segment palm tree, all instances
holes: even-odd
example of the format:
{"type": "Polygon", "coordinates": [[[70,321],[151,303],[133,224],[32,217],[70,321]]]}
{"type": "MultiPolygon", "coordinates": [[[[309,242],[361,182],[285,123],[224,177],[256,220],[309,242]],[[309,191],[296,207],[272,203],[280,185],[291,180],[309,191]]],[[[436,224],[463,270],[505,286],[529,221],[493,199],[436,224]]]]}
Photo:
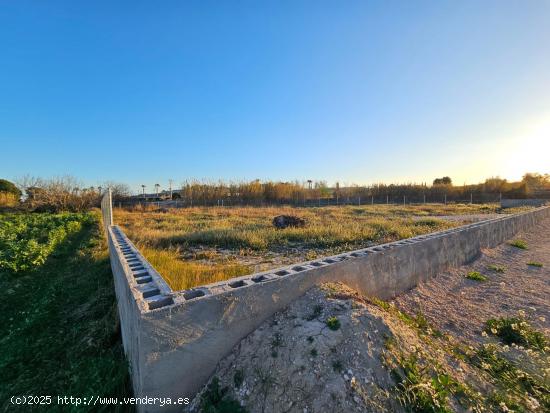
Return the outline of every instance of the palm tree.
{"type": "Polygon", "coordinates": [[[145,198],[145,191],[146,185],[142,184],[141,186],[142,188],[143,198],[145,198]]]}
{"type": "Polygon", "coordinates": [[[155,185],[156,191],[156,195],[158,199],[158,193],[160,185],[161,184],[156,183],[155,185]]]}

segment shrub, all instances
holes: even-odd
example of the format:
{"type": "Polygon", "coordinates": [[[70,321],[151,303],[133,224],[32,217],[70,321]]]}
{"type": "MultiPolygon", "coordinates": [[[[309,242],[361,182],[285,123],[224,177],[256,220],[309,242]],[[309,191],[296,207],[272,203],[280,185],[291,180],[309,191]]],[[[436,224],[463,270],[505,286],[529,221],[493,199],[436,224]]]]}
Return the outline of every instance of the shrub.
{"type": "Polygon", "coordinates": [[[8,192],[0,192],[0,207],[11,207],[16,206],[19,202],[19,197],[16,195],[12,193],[8,192]]]}
{"type": "Polygon", "coordinates": [[[22,194],[19,188],[13,183],[9,181],[4,179],[0,179],[0,192],[2,192],[12,194],[16,197],[17,201],[21,196],[22,194]]]}
{"type": "Polygon", "coordinates": [[[504,273],[505,271],[505,267],[492,264],[490,265],[488,265],[488,269],[494,271],[498,273],[504,273]]]}

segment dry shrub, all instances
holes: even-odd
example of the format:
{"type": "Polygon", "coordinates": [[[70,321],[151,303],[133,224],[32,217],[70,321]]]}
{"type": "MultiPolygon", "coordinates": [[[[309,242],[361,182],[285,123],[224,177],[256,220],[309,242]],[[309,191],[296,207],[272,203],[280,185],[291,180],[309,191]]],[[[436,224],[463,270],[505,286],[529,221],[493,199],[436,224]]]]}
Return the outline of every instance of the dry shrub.
{"type": "Polygon", "coordinates": [[[18,205],[19,203],[19,197],[15,194],[8,192],[0,192],[0,207],[13,207],[18,205]]]}

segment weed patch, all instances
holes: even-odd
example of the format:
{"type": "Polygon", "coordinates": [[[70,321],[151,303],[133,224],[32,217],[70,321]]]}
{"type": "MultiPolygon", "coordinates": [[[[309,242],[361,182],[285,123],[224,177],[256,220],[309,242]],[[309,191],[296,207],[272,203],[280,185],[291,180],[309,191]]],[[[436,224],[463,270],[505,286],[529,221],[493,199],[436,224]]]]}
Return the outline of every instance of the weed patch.
{"type": "Polygon", "coordinates": [[[487,276],[484,275],[476,271],[470,271],[466,276],[466,278],[471,280],[478,281],[482,282],[487,281],[487,276]]]}
{"type": "Polygon", "coordinates": [[[514,344],[542,351],[548,350],[549,343],[547,338],[540,332],[535,330],[523,317],[513,317],[511,318],[505,318],[491,319],[486,322],[486,332],[498,337],[506,344],[514,344]]]}
{"type": "Polygon", "coordinates": [[[220,388],[220,383],[218,378],[214,377],[209,384],[205,392],[202,394],[200,404],[201,412],[206,413],[246,413],[246,411],[238,402],[227,395],[228,388],[220,388]]]}
{"type": "Polygon", "coordinates": [[[520,249],[524,249],[524,250],[528,249],[528,247],[526,241],[517,239],[509,243],[509,245],[510,245],[520,249]]]}
{"type": "Polygon", "coordinates": [[[547,383],[537,379],[530,374],[518,368],[511,362],[499,354],[497,346],[490,344],[486,344],[479,349],[472,358],[472,363],[481,369],[485,370],[494,379],[498,389],[489,397],[489,401],[493,403],[494,407],[504,410],[504,407],[511,410],[521,412],[529,412],[535,410],[538,404],[542,405],[542,411],[549,411],[550,407],[550,387],[547,383]]]}
{"type": "Polygon", "coordinates": [[[543,264],[539,262],[535,262],[531,261],[532,262],[528,262],[527,265],[529,266],[541,268],[543,267],[543,264]]]}
{"type": "Polygon", "coordinates": [[[432,375],[426,366],[421,367],[416,356],[409,356],[400,360],[400,366],[392,370],[392,375],[398,384],[399,396],[399,401],[407,408],[415,412],[427,412],[448,413],[452,412],[448,401],[449,395],[457,389],[458,383],[448,375],[436,373],[432,375]]]}
{"type": "Polygon", "coordinates": [[[327,319],[325,323],[329,329],[335,331],[339,329],[341,325],[341,324],[338,318],[333,316],[327,319]]]}
{"type": "Polygon", "coordinates": [[[504,273],[506,268],[504,266],[500,266],[492,264],[487,266],[488,269],[498,273],[504,273]]]}

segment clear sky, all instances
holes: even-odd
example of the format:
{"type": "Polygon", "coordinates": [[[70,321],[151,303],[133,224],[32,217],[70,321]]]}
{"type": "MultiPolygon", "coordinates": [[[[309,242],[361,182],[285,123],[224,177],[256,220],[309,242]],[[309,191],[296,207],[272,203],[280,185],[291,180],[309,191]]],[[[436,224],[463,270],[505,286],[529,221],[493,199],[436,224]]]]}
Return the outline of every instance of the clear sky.
{"type": "Polygon", "coordinates": [[[106,178],[134,185],[160,183],[166,188],[169,177],[180,183],[186,178],[302,180],[311,178],[354,183],[432,181],[434,177],[448,175],[457,183],[472,183],[494,175],[517,180],[526,170],[550,173],[550,0],[448,1],[226,1],[0,1],[0,176],[13,179],[27,174],[45,177],[70,174],[93,186],[106,178]]]}

